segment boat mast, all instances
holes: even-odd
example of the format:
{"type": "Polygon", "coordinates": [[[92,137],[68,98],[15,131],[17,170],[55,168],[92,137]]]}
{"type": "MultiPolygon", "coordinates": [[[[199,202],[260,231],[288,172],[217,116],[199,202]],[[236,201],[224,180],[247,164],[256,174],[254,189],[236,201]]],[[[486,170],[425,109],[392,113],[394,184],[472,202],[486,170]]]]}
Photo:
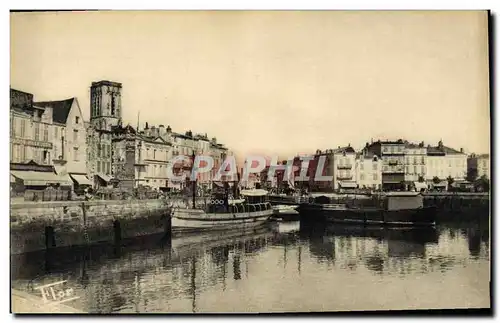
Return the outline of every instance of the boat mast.
{"type": "MultiPolygon", "coordinates": [[[[192,197],[193,209],[195,209],[196,201],[196,191],[197,187],[196,186],[197,179],[196,176],[192,182],[192,197]]],[[[192,159],[192,173],[194,170],[195,164],[194,166],[195,158],[195,153],[193,150],[192,159]]]]}

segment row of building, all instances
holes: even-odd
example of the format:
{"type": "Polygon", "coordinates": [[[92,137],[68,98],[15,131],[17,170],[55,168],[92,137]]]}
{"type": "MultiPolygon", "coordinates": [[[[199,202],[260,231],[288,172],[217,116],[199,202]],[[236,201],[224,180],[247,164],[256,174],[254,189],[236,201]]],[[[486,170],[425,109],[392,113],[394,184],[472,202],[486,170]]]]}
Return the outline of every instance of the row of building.
{"type": "MultiPolygon", "coordinates": [[[[423,142],[415,144],[402,139],[370,141],[358,152],[351,145],[323,151],[317,150],[309,164],[307,175],[310,178],[308,182],[297,182],[296,184],[319,190],[336,190],[358,188],[390,190],[416,188],[447,188],[450,181],[458,184],[484,176],[489,177],[489,155],[467,155],[463,149],[456,150],[446,146],[440,140],[436,146],[427,145],[423,142]],[[317,172],[318,164],[321,157],[326,161],[321,175],[332,177],[331,181],[326,182],[314,181],[314,177],[317,172]]],[[[261,180],[269,182],[273,180],[266,177],[267,171],[262,172],[261,180]]],[[[294,160],[294,167],[302,164],[298,155],[294,160]]],[[[278,172],[276,177],[283,176],[283,172],[278,172]]],[[[296,167],[295,176],[299,176],[299,171],[296,167]]]]}
{"type": "MultiPolygon", "coordinates": [[[[90,88],[90,121],[85,121],[77,98],[55,101],[35,102],[33,94],[14,89],[10,90],[11,101],[10,116],[10,145],[11,183],[16,183],[22,188],[29,186],[40,188],[53,184],[65,186],[87,186],[100,187],[115,182],[114,187],[133,188],[142,185],[160,189],[180,187],[183,183],[168,180],[167,169],[172,158],[178,155],[204,154],[212,157],[215,165],[214,172],[232,152],[214,138],[210,138],[205,134],[193,134],[192,130],[182,134],[173,132],[169,125],[150,126],[147,122],[143,128],[122,124],[122,83],[106,81],[93,82],[90,88]]],[[[199,183],[208,183],[214,173],[199,174],[199,183]]],[[[173,172],[179,172],[191,165],[177,165],[173,172]]]]}

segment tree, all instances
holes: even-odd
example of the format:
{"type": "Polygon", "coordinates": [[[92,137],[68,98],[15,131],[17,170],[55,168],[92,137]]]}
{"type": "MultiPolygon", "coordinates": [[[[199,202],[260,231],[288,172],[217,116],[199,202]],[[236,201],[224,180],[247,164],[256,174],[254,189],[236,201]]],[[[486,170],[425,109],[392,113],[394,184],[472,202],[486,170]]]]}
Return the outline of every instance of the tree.
{"type": "Polygon", "coordinates": [[[438,184],[442,181],[438,178],[440,177],[435,176],[432,180],[434,184],[438,184]]]}
{"type": "Polygon", "coordinates": [[[490,187],[490,182],[488,178],[484,175],[475,181],[475,185],[476,189],[484,192],[488,192],[490,187]]]}
{"type": "Polygon", "coordinates": [[[448,176],[447,181],[449,186],[451,186],[452,183],[453,185],[454,179],[450,176],[448,176]]]}
{"type": "Polygon", "coordinates": [[[421,175],[419,175],[418,180],[419,183],[421,183],[425,182],[425,178],[421,175]]]}

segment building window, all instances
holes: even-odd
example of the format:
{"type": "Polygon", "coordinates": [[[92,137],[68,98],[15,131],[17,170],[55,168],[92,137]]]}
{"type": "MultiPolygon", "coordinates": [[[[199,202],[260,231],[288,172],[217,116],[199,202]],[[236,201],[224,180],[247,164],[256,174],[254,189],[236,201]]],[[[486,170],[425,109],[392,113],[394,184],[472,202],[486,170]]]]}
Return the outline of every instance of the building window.
{"type": "Polygon", "coordinates": [[[114,116],[115,116],[115,97],[113,94],[111,97],[111,115],[114,116]]]}
{"type": "Polygon", "coordinates": [[[49,136],[48,125],[46,125],[44,129],[44,141],[47,142],[49,141],[49,136]]]}
{"type": "Polygon", "coordinates": [[[21,118],[21,122],[20,135],[21,137],[25,137],[26,127],[26,120],[22,119],[21,118]]]}
{"type": "Polygon", "coordinates": [[[378,164],[375,162],[376,163],[372,163],[372,169],[376,171],[378,168],[378,164]]]}
{"type": "Polygon", "coordinates": [[[364,168],[364,164],[362,160],[360,163],[360,169],[363,170],[364,168]]]}
{"type": "Polygon", "coordinates": [[[156,159],[156,150],[153,150],[153,159],[156,159]]]}
{"type": "Polygon", "coordinates": [[[365,177],[365,174],[362,173],[360,176],[360,180],[363,181],[364,181],[365,177]]]}
{"type": "Polygon", "coordinates": [[[97,172],[101,172],[101,162],[99,161],[97,161],[97,172]]]}
{"type": "Polygon", "coordinates": [[[74,161],[79,161],[79,154],[78,149],[79,148],[75,147],[73,149],[73,155],[74,161]]]}
{"type": "Polygon", "coordinates": [[[35,123],[34,126],[35,127],[34,132],[34,140],[38,141],[39,140],[40,132],[40,125],[39,123],[35,123]]]}
{"type": "Polygon", "coordinates": [[[76,142],[78,141],[78,130],[74,129],[73,132],[73,141],[76,142]]]}
{"type": "Polygon", "coordinates": [[[75,118],[75,124],[79,124],[79,118],[77,115],[75,118]]]}
{"type": "Polygon", "coordinates": [[[421,156],[421,164],[425,164],[425,157],[423,156],[421,156]]]}
{"type": "Polygon", "coordinates": [[[373,179],[374,181],[378,180],[378,177],[376,173],[373,174],[373,179]]]}

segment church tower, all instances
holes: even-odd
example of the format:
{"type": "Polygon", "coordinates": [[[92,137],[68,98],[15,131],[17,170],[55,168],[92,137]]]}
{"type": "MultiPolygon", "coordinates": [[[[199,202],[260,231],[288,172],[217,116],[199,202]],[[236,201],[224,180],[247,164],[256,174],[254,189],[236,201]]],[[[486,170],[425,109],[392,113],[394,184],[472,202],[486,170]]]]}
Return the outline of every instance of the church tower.
{"type": "Polygon", "coordinates": [[[91,86],[90,117],[90,121],[95,130],[110,131],[112,126],[116,126],[122,121],[122,105],[121,96],[122,84],[120,83],[102,80],[104,81],[93,82],[91,86]]]}

